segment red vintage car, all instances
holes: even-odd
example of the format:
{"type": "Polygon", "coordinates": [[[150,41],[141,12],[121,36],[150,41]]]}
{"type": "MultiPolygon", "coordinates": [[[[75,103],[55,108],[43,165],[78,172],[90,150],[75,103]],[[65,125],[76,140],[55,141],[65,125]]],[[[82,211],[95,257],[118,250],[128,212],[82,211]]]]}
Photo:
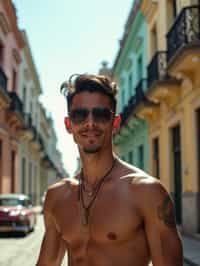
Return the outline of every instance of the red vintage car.
{"type": "Polygon", "coordinates": [[[0,232],[22,232],[26,235],[29,231],[33,231],[35,227],[36,223],[36,213],[31,203],[30,199],[27,195],[21,194],[1,194],[0,197],[0,232]]]}

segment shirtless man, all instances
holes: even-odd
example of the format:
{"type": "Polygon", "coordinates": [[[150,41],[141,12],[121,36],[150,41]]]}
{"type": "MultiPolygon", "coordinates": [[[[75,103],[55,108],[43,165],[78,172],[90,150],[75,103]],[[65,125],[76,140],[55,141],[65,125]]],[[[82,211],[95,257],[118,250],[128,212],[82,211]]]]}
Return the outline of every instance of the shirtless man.
{"type": "Polygon", "coordinates": [[[120,127],[120,116],[115,114],[116,108],[116,85],[104,76],[86,75],[77,75],[74,80],[70,80],[67,85],[67,97],[69,116],[64,120],[67,130],[73,137],[78,146],[82,163],[82,171],[73,179],[67,179],[51,186],[48,190],[44,207],[45,233],[41,248],[37,266],[56,266],[61,265],[64,254],[68,252],[69,266],[147,266],[151,260],[154,266],[182,266],[182,244],[176,228],[173,205],[169,195],[158,180],[148,175],[141,170],[120,160],[113,152],[112,143],[112,134],[120,127]]]}

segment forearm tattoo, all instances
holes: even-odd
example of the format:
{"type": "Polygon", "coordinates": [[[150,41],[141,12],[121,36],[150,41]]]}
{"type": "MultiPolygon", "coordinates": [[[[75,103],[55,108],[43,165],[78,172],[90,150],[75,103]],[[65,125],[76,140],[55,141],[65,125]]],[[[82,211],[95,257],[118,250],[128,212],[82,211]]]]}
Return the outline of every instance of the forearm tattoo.
{"type": "Polygon", "coordinates": [[[163,221],[165,225],[171,228],[176,228],[176,222],[174,213],[174,209],[173,205],[169,196],[166,196],[162,203],[158,206],[157,210],[158,218],[163,221]]]}

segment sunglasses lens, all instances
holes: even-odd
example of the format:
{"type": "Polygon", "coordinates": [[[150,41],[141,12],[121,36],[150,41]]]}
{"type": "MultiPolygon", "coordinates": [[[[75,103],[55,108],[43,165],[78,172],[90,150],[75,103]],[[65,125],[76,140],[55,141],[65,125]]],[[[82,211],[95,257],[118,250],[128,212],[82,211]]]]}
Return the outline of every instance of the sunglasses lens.
{"type": "Polygon", "coordinates": [[[79,108],[79,109],[72,110],[70,113],[70,117],[73,123],[76,124],[82,123],[87,117],[89,113],[89,110],[83,108],[79,108]]]}
{"type": "Polygon", "coordinates": [[[93,113],[94,120],[97,122],[107,122],[111,120],[112,115],[112,111],[108,108],[98,107],[99,108],[94,108],[92,113],[93,113]]]}

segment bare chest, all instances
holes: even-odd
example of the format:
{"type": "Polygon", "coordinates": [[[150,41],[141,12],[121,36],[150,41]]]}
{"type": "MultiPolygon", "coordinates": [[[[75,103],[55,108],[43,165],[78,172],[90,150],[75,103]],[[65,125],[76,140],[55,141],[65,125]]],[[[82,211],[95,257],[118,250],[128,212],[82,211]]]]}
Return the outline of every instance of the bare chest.
{"type": "MultiPolygon", "coordinates": [[[[111,241],[119,242],[127,240],[133,236],[141,227],[142,221],[134,205],[134,203],[130,198],[128,191],[126,190],[116,188],[106,189],[103,188],[98,194],[91,207],[89,210],[88,219],[88,225],[85,225],[85,211],[78,195],[78,190],[68,195],[63,197],[62,201],[58,202],[54,209],[54,215],[59,229],[63,238],[70,244],[76,243],[88,239],[99,243],[103,243],[111,241]]],[[[86,196],[85,201],[86,206],[91,202],[86,196]]]]}

